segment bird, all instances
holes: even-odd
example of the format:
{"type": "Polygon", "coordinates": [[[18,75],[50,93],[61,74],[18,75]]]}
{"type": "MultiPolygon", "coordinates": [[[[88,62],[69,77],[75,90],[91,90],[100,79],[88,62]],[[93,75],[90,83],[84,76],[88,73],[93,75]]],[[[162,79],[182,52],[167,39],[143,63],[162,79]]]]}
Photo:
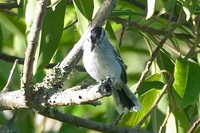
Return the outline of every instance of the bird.
{"type": "Polygon", "coordinates": [[[100,82],[108,77],[111,79],[113,85],[112,89],[112,93],[114,100],[116,104],[116,109],[119,113],[120,114],[124,114],[128,112],[132,112],[137,111],[141,108],[141,105],[138,99],[134,94],[128,87],[126,84],[127,84],[127,78],[126,69],[121,57],[120,56],[108,39],[106,35],[105,30],[101,27],[96,27],[92,28],[86,37],[86,41],[83,45],[83,64],[88,74],[94,79],[98,82],[100,82]]]}

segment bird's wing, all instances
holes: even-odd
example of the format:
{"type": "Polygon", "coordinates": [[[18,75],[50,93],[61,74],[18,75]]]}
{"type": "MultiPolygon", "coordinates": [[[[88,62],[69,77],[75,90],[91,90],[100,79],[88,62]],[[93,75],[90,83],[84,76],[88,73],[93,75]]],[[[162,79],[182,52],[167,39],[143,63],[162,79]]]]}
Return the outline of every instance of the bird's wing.
{"type": "Polygon", "coordinates": [[[121,58],[121,56],[117,53],[115,49],[113,49],[113,50],[115,57],[115,58],[119,63],[122,69],[121,78],[124,82],[125,83],[127,83],[127,79],[126,68],[124,63],[121,58]]]}

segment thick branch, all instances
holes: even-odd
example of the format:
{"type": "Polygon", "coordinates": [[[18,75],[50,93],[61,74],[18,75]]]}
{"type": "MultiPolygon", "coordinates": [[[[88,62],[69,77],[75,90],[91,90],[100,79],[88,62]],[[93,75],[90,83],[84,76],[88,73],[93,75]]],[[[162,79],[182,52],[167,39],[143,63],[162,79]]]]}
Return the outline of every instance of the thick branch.
{"type": "Polygon", "coordinates": [[[24,91],[20,90],[16,90],[18,91],[15,91],[3,93],[0,94],[0,110],[12,110],[17,109],[28,108],[25,101],[24,91]]]}
{"type": "Polygon", "coordinates": [[[94,86],[91,86],[85,89],[80,90],[78,89],[81,89],[81,86],[73,87],[73,89],[67,89],[64,91],[59,91],[55,93],[51,96],[49,98],[46,102],[51,105],[54,106],[72,105],[77,105],[85,103],[89,103],[95,100],[97,100],[105,96],[107,96],[111,95],[111,90],[109,90],[108,91],[106,87],[105,89],[103,86],[98,85],[94,86]],[[99,90],[107,90],[107,91],[103,93],[99,90]]]}
{"type": "MultiPolygon", "coordinates": [[[[117,2],[117,0],[106,0],[102,5],[96,14],[92,22],[88,27],[84,33],[81,37],[79,41],[76,43],[72,49],[68,54],[62,61],[58,67],[56,68],[60,73],[59,78],[59,82],[52,83],[55,85],[58,83],[60,83],[61,86],[62,84],[65,80],[68,75],[77,63],[78,63],[82,56],[83,50],[82,51],[82,46],[85,40],[88,33],[91,29],[93,27],[98,26],[102,26],[105,21],[107,20],[115,6],[117,2]]],[[[50,79],[48,77],[52,78],[50,80],[54,82],[56,80],[57,82],[57,76],[52,77],[51,74],[53,73],[49,73],[46,77],[46,79],[50,79]]],[[[53,75],[55,75],[54,73],[53,75]]]]}
{"type": "MultiPolygon", "coordinates": [[[[111,88],[107,88],[110,84],[109,80],[108,80],[103,83],[86,87],[87,88],[81,88],[81,86],[77,86],[72,88],[66,89],[65,90],[56,88],[47,90],[44,90],[44,88],[35,88],[39,90],[34,91],[33,95],[36,96],[32,99],[34,99],[34,101],[41,105],[61,106],[72,105],[77,105],[85,103],[88,103],[92,101],[95,101],[103,97],[111,95],[111,88]]],[[[17,90],[17,91],[8,92],[0,94],[0,110],[9,110],[27,108],[26,101],[24,93],[25,92],[21,90],[17,90]]]]}
{"type": "Polygon", "coordinates": [[[74,46],[72,50],[70,52],[61,63],[60,66],[60,67],[64,69],[67,65],[68,66],[72,65],[73,66],[78,63],[78,62],[82,56],[82,45],[84,42],[87,34],[91,29],[93,27],[98,26],[102,26],[104,23],[108,18],[112,12],[112,11],[114,8],[117,2],[117,0],[106,0],[102,5],[96,14],[93,20],[92,21],[91,25],[89,26],[80,39],[74,46]]]}

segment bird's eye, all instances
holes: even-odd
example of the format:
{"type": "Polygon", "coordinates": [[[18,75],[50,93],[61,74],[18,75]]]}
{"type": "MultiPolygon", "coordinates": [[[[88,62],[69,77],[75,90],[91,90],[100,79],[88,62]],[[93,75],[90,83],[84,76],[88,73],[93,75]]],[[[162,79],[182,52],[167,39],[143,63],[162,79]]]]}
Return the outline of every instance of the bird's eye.
{"type": "Polygon", "coordinates": [[[97,38],[96,34],[91,34],[90,39],[91,37],[91,42],[94,44],[98,42],[98,38],[97,38]]]}

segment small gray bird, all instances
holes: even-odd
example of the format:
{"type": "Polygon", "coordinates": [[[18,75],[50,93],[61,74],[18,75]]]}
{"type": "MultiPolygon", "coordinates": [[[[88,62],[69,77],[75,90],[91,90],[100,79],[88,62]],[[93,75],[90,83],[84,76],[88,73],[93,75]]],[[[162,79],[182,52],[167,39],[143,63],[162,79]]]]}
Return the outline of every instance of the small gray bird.
{"type": "Polygon", "coordinates": [[[94,27],[89,34],[87,39],[83,46],[84,51],[83,54],[83,63],[86,70],[90,75],[92,77],[97,81],[100,81],[105,80],[106,76],[110,78],[113,84],[113,86],[112,93],[115,100],[117,106],[117,110],[120,114],[139,110],[141,106],[138,100],[135,96],[127,86],[126,84],[127,82],[127,77],[123,61],[114,48],[108,40],[108,38],[106,37],[104,29],[101,27],[94,27]]]}

